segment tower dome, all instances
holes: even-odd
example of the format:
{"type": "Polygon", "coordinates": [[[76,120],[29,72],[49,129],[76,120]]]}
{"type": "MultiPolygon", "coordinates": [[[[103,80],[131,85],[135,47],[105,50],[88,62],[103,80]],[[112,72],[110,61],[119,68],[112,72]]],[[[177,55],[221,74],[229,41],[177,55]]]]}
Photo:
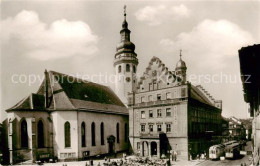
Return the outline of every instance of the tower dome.
{"type": "Polygon", "coordinates": [[[186,65],[186,63],[181,59],[177,62],[176,66],[176,70],[179,69],[187,68],[186,65]]]}
{"type": "Polygon", "coordinates": [[[187,69],[186,64],[182,59],[181,56],[182,58],[182,53],[181,55],[182,50],[180,50],[180,60],[177,62],[175,70],[182,69],[187,69]]]}

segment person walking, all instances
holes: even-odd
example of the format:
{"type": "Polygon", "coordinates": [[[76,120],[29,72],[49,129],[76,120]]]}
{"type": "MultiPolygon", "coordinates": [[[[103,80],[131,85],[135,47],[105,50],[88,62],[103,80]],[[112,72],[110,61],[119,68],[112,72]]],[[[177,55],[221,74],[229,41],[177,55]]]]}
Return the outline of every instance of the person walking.
{"type": "Polygon", "coordinates": [[[176,162],[177,158],[177,151],[174,151],[174,159],[176,162]]]}

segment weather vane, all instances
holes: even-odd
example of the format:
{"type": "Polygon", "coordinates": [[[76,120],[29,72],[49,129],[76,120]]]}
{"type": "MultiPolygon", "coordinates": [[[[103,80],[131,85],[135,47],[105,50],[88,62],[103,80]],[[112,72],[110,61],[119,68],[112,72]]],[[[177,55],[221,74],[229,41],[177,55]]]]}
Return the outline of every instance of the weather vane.
{"type": "Polygon", "coordinates": [[[126,5],[124,5],[124,16],[126,16],[126,5]]]}
{"type": "Polygon", "coordinates": [[[182,49],[180,49],[180,60],[182,56],[182,49]]]}

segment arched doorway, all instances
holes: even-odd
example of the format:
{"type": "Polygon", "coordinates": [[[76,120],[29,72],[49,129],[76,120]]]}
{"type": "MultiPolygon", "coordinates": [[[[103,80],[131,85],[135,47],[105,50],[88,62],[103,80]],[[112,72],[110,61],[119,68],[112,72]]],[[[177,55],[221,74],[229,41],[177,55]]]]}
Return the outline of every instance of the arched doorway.
{"type": "Polygon", "coordinates": [[[149,156],[149,151],[148,142],[144,141],[143,143],[142,141],[142,156],[149,156]]]}
{"type": "Polygon", "coordinates": [[[157,155],[157,143],[153,141],[152,143],[151,141],[151,155],[154,156],[152,155],[157,155]]]}
{"type": "Polygon", "coordinates": [[[108,154],[109,152],[109,154],[113,154],[115,152],[114,147],[115,141],[115,137],[112,135],[110,135],[107,139],[108,144],[109,148],[108,154]]]}

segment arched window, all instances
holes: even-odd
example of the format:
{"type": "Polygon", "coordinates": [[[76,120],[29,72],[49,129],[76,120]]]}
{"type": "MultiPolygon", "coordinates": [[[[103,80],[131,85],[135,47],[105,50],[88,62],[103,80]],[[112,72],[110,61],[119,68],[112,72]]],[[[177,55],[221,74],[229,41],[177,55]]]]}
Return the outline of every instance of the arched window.
{"type": "Polygon", "coordinates": [[[121,65],[119,65],[118,68],[118,73],[121,73],[121,65]]]}
{"type": "Polygon", "coordinates": [[[21,147],[24,148],[28,148],[28,135],[27,128],[27,124],[26,120],[23,120],[21,123],[21,147]]]}
{"type": "Polygon", "coordinates": [[[37,132],[38,144],[38,148],[43,148],[44,146],[44,125],[41,119],[38,123],[37,128],[37,132]]]}
{"type": "Polygon", "coordinates": [[[91,134],[92,142],[92,146],[96,146],[95,137],[95,124],[96,123],[92,122],[91,127],[91,134]]]}
{"type": "Polygon", "coordinates": [[[65,140],[65,147],[71,147],[71,140],[70,133],[71,135],[70,130],[70,123],[67,121],[64,125],[64,132],[65,136],[64,134],[65,138],[64,136],[65,140]]]}
{"type": "Polygon", "coordinates": [[[134,64],[133,68],[133,72],[136,73],[136,66],[134,64]]]}
{"type": "Polygon", "coordinates": [[[126,72],[130,72],[130,65],[128,64],[126,64],[126,72]]]}
{"type": "Polygon", "coordinates": [[[119,143],[120,142],[119,137],[119,123],[117,123],[116,128],[116,135],[117,143],[119,143]]]}
{"type": "Polygon", "coordinates": [[[128,140],[128,127],[126,122],[125,127],[125,142],[129,141],[128,140]]]}
{"type": "Polygon", "coordinates": [[[104,123],[102,122],[100,126],[100,130],[101,140],[101,145],[104,145],[104,123]]]}
{"type": "Polygon", "coordinates": [[[82,122],[81,127],[81,139],[82,147],[86,147],[86,133],[85,122],[82,122]]]}

